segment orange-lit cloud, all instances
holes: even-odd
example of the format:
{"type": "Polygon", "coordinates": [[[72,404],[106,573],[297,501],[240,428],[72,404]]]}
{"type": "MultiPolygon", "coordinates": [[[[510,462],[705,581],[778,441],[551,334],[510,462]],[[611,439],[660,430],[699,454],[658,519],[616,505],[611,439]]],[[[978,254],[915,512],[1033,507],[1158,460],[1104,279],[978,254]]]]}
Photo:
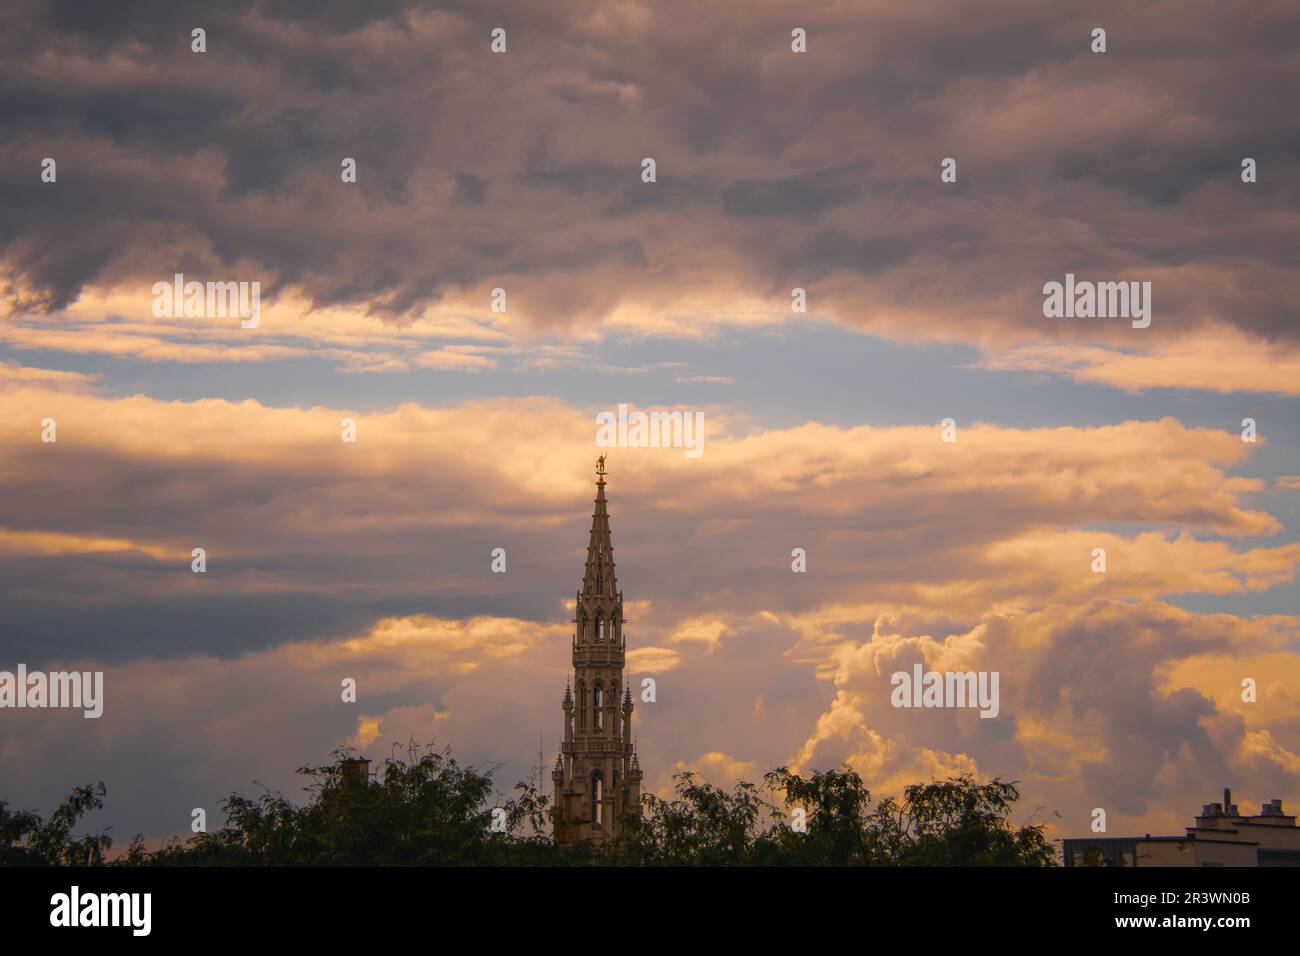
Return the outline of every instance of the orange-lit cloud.
{"type": "MultiPolygon", "coordinates": [[[[1238,475],[1267,444],[1165,418],[1080,429],[960,425],[956,444],[943,443],[939,425],[762,427],[722,406],[708,412],[706,454],[692,461],[672,449],[609,449],[610,493],[620,586],[628,592],[629,687],[654,676],[657,701],[633,700],[648,789],[666,794],[672,767],[698,765],[717,777],[786,764],[807,768],[850,763],[880,796],[935,773],[1015,776],[1031,802],[1060,812],[1059,832],[1078,832],[1091,806],[1107,805],[1117,826],[1181,826],[1185,795],[1236,778],[1286,797],[1295,791],[1300,705],[1285,683],[1298,632],[1295,616],[1194,613],[1167,602],[1185,594],[1253,596],[1293,584],[1300,551],[1276,537],[1283,521],[1257,504],[1266,483],[1238,475]],[[889,673],[917,662],[937,668],[1002,672],[1001,715],[896,710],[889,705],[889,673]],[[1262,703],[1246,706],[1230,697],[1241,676],[1257,676],[1262,703]],[[808,572],[791,572],[791,548],[808,550],[808,572]],[[1106,573],[1092,571],[1093,548],[1106,549],[1106,573]]],[[[71,747],[59,773],[90,773],[100,760],[207,760],[190,784],[214,796],[251,778],[293,786],[286,769],[345,744],[377,756],[410,739],[453,744],[470,759],[502,760],[521,771],[554,742],[568,659],[572,594],[580,575],[596,446],[594,412],[547,398],[477,400],[434,409],[411,403],[363,415],[347,409],[105,396],[91,380],[8,367],[0,404],[0,538],[16,581],[9,653],[47,661],[102,661],[109,682],[107,714],[93,729],[50,720],[0,740],[14,759],[71,747]],[[58,607],[74,624],[55,630],[27,607],[58,607]],[[208,573],[190,573],[189,552],[207,548],[208,573]],[[357,706],[339,700],[342,678],[358,680],[357,706]],[[58,443],[41,443],[41,419],[58,419],[58,443]],[[492,548],[507,549],[508,574],[490,572],[492,548]],[[358,442],[340,441],[341,419],[357,418],[358,442]]]]}

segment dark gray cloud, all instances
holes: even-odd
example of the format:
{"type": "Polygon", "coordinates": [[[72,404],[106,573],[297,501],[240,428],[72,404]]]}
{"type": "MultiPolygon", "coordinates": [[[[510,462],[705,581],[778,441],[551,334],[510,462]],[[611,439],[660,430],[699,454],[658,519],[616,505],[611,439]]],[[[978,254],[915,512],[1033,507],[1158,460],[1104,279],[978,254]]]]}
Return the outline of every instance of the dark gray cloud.
{"type": "Polygon", "coordinates": [[[580,4],[472,3],[316,3],[150,4],[125,13],[94,4],[22,3],[7,10],[0,75],[1,262],[40,308],[59,308],[94,284],[153,281],[183,249],[198,270],[241,266],[272,292],[295,285],[321,305],[353,305],[394,319],[496,277],[565,283],[569,269],[586,270],[569,309],[540,291],[527,319],[539,326],[589,325],[621,302],[672,310],[664,289],[748,295],[819,278],[817,313],[877,332],[945,337],[1115,337],[1114,327],[1041,326],[1041,284],[1068,271],[1105,278],[1191,265],[1197,281],[1164,280],[1152,342],[1212,321],[1236,324],[1268,338],[1295,338],[1300,292],[1286,280],[1300,236],[1300,135],[1286,91],[1294,89],[1300,12],[1292,3],[1229,3],[1195,8],[1112,3],[1048,6],[1006,1],[970,8],[900,3],[873,7],[746,5],[744,10],[677,2],[599,9],[580,4]],[[61,162],[57,188],[38,182],[39,160],[51,154],[61,162]],[[960,164],[956,187],[938,183],[938,160],[951,154],[960,164]],[[1260,183],[1241,185],[1237,165],[1248,154],[1260,162],[1260,183]],[[344,187],[337,174],[344,155],[358,159],[359,183],[344,187]],[[510,52],[492,56],[487,32],[507,28],[510,52]],[[189,29],[208,28],[208,54],[189,52],[189,29]],[[809,53],[789,53],[793,25],[809,30],[809,53]],[[1109,53],[1088,53],[1089,31],[1107,28],[1109,53]],[[640,159],[657,158],[659,183],[640,183],[640,159]],[[904,326],[881,317],[902,310],[916,317],[904,326]]]}

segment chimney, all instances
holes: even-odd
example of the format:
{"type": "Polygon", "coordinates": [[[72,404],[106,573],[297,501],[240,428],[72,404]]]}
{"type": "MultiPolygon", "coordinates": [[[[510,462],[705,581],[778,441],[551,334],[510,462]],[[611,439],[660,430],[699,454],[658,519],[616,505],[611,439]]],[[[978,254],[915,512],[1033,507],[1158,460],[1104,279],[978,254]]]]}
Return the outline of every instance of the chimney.
{"type": "Polygon", "coordinates": [[[370,760],[362,758],[348,758],[341,761],[341,782],[346,786],[363,786],[368,783],[370,760]]]}
{"type": "Polygon", "coordinates": [[[1238,808],[1232,803],[1231,796],[1231,792],[1230,788],[1225,788],[1223,794],[1223,810],[1225,815],[1230,816],[1238,816],[1238,808]]]}

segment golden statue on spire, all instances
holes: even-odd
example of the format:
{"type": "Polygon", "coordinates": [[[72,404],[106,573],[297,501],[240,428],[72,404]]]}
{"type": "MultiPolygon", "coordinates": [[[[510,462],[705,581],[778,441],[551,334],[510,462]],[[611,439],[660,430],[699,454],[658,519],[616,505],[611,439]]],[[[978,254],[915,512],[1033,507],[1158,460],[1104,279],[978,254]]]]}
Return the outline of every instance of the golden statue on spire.
{"type": "Polygon", "coordinates": [[[605,466],[606,456],[603,455],[598,458],[596,469],[597,476],[603,481],[606,474],[605,466]]]}

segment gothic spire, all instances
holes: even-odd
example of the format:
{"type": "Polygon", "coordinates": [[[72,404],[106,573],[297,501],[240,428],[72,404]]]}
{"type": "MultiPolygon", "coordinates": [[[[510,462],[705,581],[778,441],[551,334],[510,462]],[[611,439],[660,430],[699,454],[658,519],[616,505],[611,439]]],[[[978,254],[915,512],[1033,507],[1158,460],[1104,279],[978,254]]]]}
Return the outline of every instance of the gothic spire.
{"type": "Polygon", "coordinates": [[[618,592],[615,574],[613,552],[605,492],[605,457],[601,456],[597,464],[597,490],[582,591],[584,596],[615,596],[618,592]]]}
{"type": "Polygon", "coordinates": [[[576,595],[573,621],[576,625],[571,646],[573,665],[573,688],[566,687],[563,703],[562,761],[551,776],[555,784],[556,831],[556,843],[599,842],[619,836],[625,820],[640,813],[642,775],[632,750],[630,739],[633,713],[631,690],[625,679],[626,640],[623,631],[622,594],[618,591],[605,490],[606,482],[605,459],[602,455],[596,465],[596,495],[582,588],[576,595]],[[618,705],[618,688],[623,690],[622,710],[618,705]]]}

